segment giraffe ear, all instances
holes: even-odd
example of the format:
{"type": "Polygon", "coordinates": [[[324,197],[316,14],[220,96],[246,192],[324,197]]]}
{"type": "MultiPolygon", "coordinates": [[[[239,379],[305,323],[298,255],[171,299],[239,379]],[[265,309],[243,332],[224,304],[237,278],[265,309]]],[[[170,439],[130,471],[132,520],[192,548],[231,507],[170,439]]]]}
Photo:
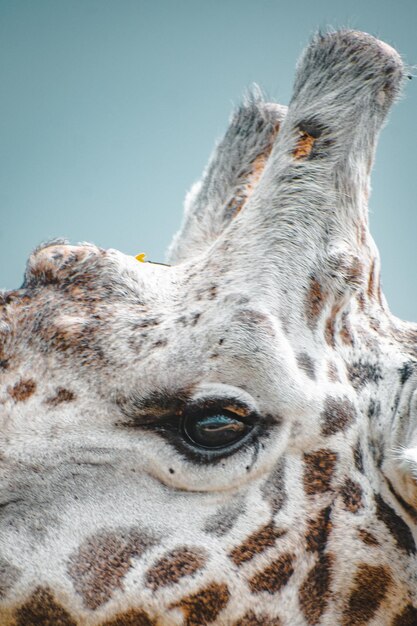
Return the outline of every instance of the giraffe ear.
{"type": "Polygon", "coordinates": [[[168,251],[169,262],[177,263],[197,255],[217,239],[231,220],[237,215],[249,199],[263,172],[281,123],[286,115],[286,107],[264,101],[258,89],[254,89],[232,116],[229,126],[224,136],[215,149],[200,181],[194,184],[186,197],[183,225],[175,236],[168,251]]]}
{"type": "MultiPolygon", "coordinates": [[[[317,280],[327,293],[337,298],[364,288],[372,269],[377,254],[368,230],[368,199],[370,172],[379,131],[391,106],[398,95],[405,75],[404,66],[397,52],[386,44],[365,33],[350,31],[340,31],[316,36],[307,48],[298,65],[292,98],[261,176],[244,204],[244,208],[219,236],[219,232],[230,218],[230,213],[225,212],[228,198],[223,196],[219,208],[210,206],[204,198],[213,197],[211,180],[220,180],[221,156],[229,145],[228,154],[223,162],[240,163],[238,146],[245,145],[249,124],[242,127],[234,122],[214,157],[182,231],[183,240],[197,251],[214,242],[206,251],[207,256],[220,258],[245,279],[259,286],[260,281],[268,283],[267,292],[275,294],[275,301],[279,304],[278,291],[285,283],[287,307],[289,295],[304,301],[306,289],[313,294],[317,280]],[[208,206],[206,218],[201,217],[201,206],[208,206]],[[211,179],[211,167],[216,176],[211,179]]],[[[252,116],[254,126],[262,108],[256,105],[257,114],[252,116]]],[[[233,174],[233,189],[238,188],[238,177],[233,174]]],[[[179,249],[174,258],[181,259],[184,252],[179,249]]],[[[234,167],[227,168],[229,181],[234,167]]],[[[270,131],[267,142],[268,148],[273,135],[270,131]]]]}

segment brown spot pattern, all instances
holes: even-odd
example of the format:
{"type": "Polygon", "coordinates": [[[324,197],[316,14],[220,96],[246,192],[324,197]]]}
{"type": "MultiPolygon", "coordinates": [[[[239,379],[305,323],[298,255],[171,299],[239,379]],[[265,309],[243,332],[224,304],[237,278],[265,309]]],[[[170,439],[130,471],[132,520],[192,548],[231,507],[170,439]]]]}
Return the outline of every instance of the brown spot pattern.
{"type": "Polygon", "coordinates": [[[294,571],[293,563],[295,556],[289,553],[285,553],[276,559],[266,568],[253,576],[249,581],[250,590],[254,593],[266,592],[273,594],[279,591],[284,586],[285,586],[291,577],[294,571]]]}
{"type": "Polygon", "coordinates": [[[112,531],[99,533],[84,541],[77,553],[72,556],[68,567],[68,572],[72,579],[76,591],[81,595],[84,605],[88,608],[94,610],[109,600],[114,590],[122,588],[122,580],[132,566],[132,559],[139,557],[150,547],[155,544],[155,539],[135,529],[121,529],[117,532],[112,531]]]}
{"type": "Polygon", "coordinates": [[[31,396],[32,396],[36,389],[36,382],[32,379],[28,379],[26,380],[22,380],[17,383],[12,387],[8,389],[9,395],[17,402],[25,401],[31,396]]]}
{"type": "Polygon", "coordinates": [[[331,316],[326,320],[325,329],[325,339],[328,345],[332,347],[335,347],[335,325],[336,319],[334,315],[335,315],[333,310],[332,309],[331,316]]]}
{"type": "Polygon", "coordinates": [[[145,612],[141,610],[135,610],[133,609],[118,615],[112,619],[104,622],[99,626],[155,626],[156,622],[145,612]]]}
{"type": "Polygon", "coordinates": [[[297,363],[299,368],[303,370],[310,379],[315,380],[316,377],[314,361],[308,354],[303,352],[297,355],[297,363]]]}
{"type": "Polygon", "coordinates": [[[363,505],[362,494],[362,490],[358,483],[348,478],[344,484],[341,488],[340,492],[345,508],[349,511],[353,513],[357,513],[361,509],[363,505]]]}
{"type": "Polygon", "coordinates": [[[254,556],[263,552],[269,548],[275,546],[276,539],[284,535],[286,531],[278,529],[274,526],[273,522],[270,522],[259,530],[250,535],[245,541],[233,549],[230,556],[234,563],[239,566],[253,558],[254,556]]]}
{"type": "Polygon", "coordinates": [[[317,279],[313,276],[310,280],[310,284],[306,302],[306,312],[310,327],[314,326],[318,317],[322,311],[325,305],[327,297],[317,279]]]}
{"type": "Polygon", "coordinates": [[[59,404],[72,402],[75,398],[75,394],[71,391],[67,389],[61,387],[56,390],[55,395],[50,397],[45,400],[47,404],[54,407],[59,405],[59,404]]]}
{"type": "Polygon", "coordinates": [[[356,414],[354,406],[347,398],[343,399],[338,399],[331,397],[327,397],[325,401],[324,408],[321,416],[322,420],[321,431],[324,436],[329,436],[335,434],[340,431],[346,430],[352,423],[356,414]]]}
{"type": "Polygon", "coordinates": [[[171,605],[171,608],[179,608],[183,611],[186,626],[204,626],[214,621],[222,610],[227,606],[230,596],[230,592],[225,584],[212,583],[200,591],[184,598],[177,603],[171,605]]]}
{"type": "Polygon", "coordinates": [[[309,134],[307,131],[299,129],[299,137],[293,152],[293,155],[296,160],[306,159],[310,154],[313,148],[316,138],[309,134]]]}
{"type": "Polygon", "coordinates": [[[367,384],[370,383],[378,383],[382,378],[381,369],[379,365],[359,360],[348,365],[348,376],[350,381],[355,389],[359,390],[367,384]]]}
{"type": "Polygon", "coordinates": [[[365,624],[374,616],[385,597],[389,588],[392,583],[392,578],[388,569],[382,565],[378,566],[374,566],[366,564],[361,564],[358,568],[354,580],[354,587],[349,597],[348,603],[343,614],[342,626],[361,626],[365,624]]]}
{"type": "Polygon", "coordinates": [[[18,609],[15,615],[15,626],[77,626],[76,622],[72,619],[69,613],[59,604],[55,600],[49,589],[38,587],[33,593],[27,602],[18,609]]]}
{"type": "Polygon", "coordinates": [[[386,526],[392,535],[398,547],[408,554],[416,554],[416,546],[410,529],[404,521],[383,499],[380,494],[376,494],[375,499],[377,507],[377,516],[386,526]]]}
{"type": "Polygon", "coordinates": [[[175,549],[157,561],[147,573],[146,578],[146,585],[155,590],[161,587],[176,583],[182,578],[190,575],[201,569],[206,564],[206,557],[204,552],[200,549],[183,547],[175,549]]]}
{"type": "Polygon", "coordinates": [[[361,540],[367,545],[374,546],[378,546],[379,542],[375,536],[370,532],[365,529],[358,529],[358,534],[361,540]]]}
{"type": "Polygon", "coordinates": [[[392,626],[416,626],[417,622],[417,608],[409,604],[404,608],[402,612],[395,617],[392,623],[392,626]]]}
{"type": "Polygon", "coordinates": [[[326,546],[328,538],[332,528],[332,524],[330,519],[331,507],[327,507],[321,511],[318,517],[309,521],[305,539],[307,550],[311,552],[323,552],[326,546]]]}
{"type": "Polygon", "coordinates": [[[333,560],[330,554],[321,554],[317,562],[311,569],[301,587],[299,593],[299,600],[301,609],[309,625],[314,625],[318,624],[327,606],[331,593],[331,577],[333,560]]]}
{"type": "Polygon", "coordinates": [[[234,622],[232,626],[281,626],[281,621],[278,617],[272,618],[262,615],[256,615],[254,612],[250,611],[241,618],[234,622]]]}
{"type": "Polygon", "coordinates": [[[329,449],[321,449],[314,452],[304,454],[305,467],[304,472],[304,485],[306,493],[309,495],[324,493],[331,489],[331,483],[337,459],[337,454],[329,449]]]}

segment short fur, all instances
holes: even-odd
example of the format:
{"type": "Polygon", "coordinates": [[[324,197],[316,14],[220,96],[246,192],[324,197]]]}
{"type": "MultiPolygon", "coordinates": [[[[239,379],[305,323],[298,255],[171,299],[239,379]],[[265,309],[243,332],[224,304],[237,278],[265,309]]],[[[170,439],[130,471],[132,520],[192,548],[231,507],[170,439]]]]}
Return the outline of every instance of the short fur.
{"type": "Polygon", "coordinates": [[[39,247],[29,258],[23,287],[0,296],[0,621],[2,625],[121,626],[159,625],[290,626],[403,626],[417,623],[417,326],[392,317],[380,289],[378,252],[368,230],[367,209],[370,171],[379,130],[405,78],[403,62],[393,49],[364,32],[340,31],[316,36],[300,60],[289,110],[252,95],[238,108],[203,177],[187,198],[184,224],[170,248],[171,266],[143,263],[114,250],[56,242],[39,247]],[[254,429],[241,445],[210,453],[191,443],[178,423],[186,414],[191,422],[214,405],[233,412],[240,427],[251,419],[254,429]]]}

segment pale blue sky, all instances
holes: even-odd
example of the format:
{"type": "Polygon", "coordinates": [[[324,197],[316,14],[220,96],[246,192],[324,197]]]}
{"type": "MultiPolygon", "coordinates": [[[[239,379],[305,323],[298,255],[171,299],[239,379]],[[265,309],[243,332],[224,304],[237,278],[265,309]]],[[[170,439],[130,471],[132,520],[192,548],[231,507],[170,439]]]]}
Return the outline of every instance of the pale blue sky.
{"type": "MultiPolygon", "coordinates": [[[[114,247],[131,254],[146,250],[151,260],[163,260],[167,244],[180,223],[184,193],[199,176],[214,143],[225,128],[231,110],[251,83],[258,82],[271,98],[286,104],[290,97],[295,64],[299,54],[317,28],[346,26],[368,31],[396,47],[410,64],[417,64],[417,2],[413,0],[327,0],[282,2],[275,0],[0,0],[0,287],[10,288],[20,286],[25,260],[33,247],[43,241],[60,235],[76,241],[92,241],[104,247],[114,247]]],[[[415,242],[417,230],[417,152],[417,80],[408,81],[404,97],[394,110],[381,138],[373,178],[371,228],[381,252],[384,290],[394,314],[417,321],[417,254],[415,242]]]]}

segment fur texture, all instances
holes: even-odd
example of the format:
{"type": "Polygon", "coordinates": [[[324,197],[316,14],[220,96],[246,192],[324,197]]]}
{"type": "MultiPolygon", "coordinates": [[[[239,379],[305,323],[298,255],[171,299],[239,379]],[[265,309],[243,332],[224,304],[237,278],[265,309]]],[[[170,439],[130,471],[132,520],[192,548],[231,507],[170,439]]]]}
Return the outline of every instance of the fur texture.
{"type": "Polygon", "coordinates": [[[379,130],[404,78],[404,66],[395,50],[365,33],[342,31],[316,36],[300,60],[289,110],[252,94],[235,113],[201,180],[187,197],[184,222],[170,249],[171,266],[143,263],[114,250],[102,250],[90,244],[71,246],[61,240],[40,247],[30,256],[22,288],[0,295],[0,622],[5,626],[53,625],[68,626],[194,626],[210,624],[221,626],[410,626],[417,623],[417,327],[392,317],[380,290],[378,254],[367,227],[369,176],[379,130]]]}

